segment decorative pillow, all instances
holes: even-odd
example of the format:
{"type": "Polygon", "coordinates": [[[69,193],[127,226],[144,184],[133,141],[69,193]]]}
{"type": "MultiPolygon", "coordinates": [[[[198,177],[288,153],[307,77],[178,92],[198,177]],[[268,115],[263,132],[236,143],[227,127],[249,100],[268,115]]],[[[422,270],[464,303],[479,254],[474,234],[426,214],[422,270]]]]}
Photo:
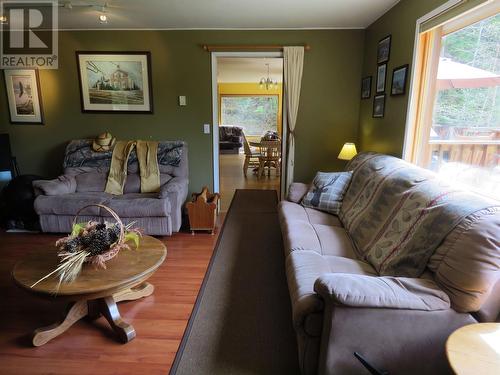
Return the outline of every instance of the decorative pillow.
{"type": "Polygon", "coordinates": [[[315,177],[308,192],[304,197],[301,203],[304,207],[308,207],[323,211],[337,215],[339,213],[344,195],[348,187],[352,175],[352,171],[346,172],[338,172],[332,173],[318,172],[315,177]]]}
{"type": "Polygon", "coordinates": [[[70,175],[62,175],[57,178],[52,180],[35,180],[32,184],[35,189],[41,191],[44,195],[51,196],[73,193],[76,191],[77,186],[75,177],[70,175]]]}

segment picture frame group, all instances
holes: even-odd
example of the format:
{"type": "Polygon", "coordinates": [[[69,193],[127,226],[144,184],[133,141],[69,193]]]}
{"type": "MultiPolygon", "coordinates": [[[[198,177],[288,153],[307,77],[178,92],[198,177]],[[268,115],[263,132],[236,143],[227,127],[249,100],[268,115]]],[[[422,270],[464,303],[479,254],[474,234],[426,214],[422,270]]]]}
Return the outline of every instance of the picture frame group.
{"type": "Polygon", "coordinates": [[[37,69],[4,69],[4,75],[5,87],[7,95],[9,112],[10,118],[10,122],[14,124],[34,124],[43,125],[44,121],[43,109],[40,86],[39,73],[37,69]]]}
{"type": "Polygon", "coordinates": [[[392,35],[387,35],[378,42],[377,49],[377,69],[375,85],[375,94],[373,102],[372,118],[383,118],[385,113],[386,93],[385,95],[387,76],[388,62],[390,58],[392,35]]]}
{"type": "MultiPolygon", "coordinates": [[[[379,41],[377,47],[377,70],[375,78],[375,94],[373,100],[372,118],[383,118],[385,114],[387,79],[388,62],[389,62],[391,51],[392,36],[388,35],[379,41]]],[[[406,88],[409,70],[409,64],[404,64],[393,69],[392,74],[390,93],[391,96],[406,95],[406,88]]],[[[361,99],[366,99],[370,98],[371,92],[371,76],[362,78],[361,91],[361,99]]]]}
{"type": "Polygon", "coordinates": [[[151,69],[151,52],[140,51],[128,52],[110,52],[92,51],[88,52],[77,51],[76,54],[79,78],[82,112],[101,112],[112,113],[117,112],[140,113],[153,113],[153,99],[151,69]]]}

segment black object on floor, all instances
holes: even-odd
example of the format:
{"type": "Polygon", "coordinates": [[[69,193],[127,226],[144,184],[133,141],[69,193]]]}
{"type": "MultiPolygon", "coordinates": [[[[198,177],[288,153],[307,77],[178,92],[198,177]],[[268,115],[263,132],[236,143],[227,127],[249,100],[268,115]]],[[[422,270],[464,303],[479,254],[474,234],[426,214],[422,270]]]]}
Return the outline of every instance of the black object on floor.
{"type": "Polygon", "coordinates": [[[377,369],[366,360],[362,355],[357,352],[353,352],[354,355],[361,363],[367,370],[370,374],[375,375],[389,375],[389,373],[385,371],[377,369]]]}
{"type": "Polygon", "coordinates": [[[189,374],[300,374],[296,342],[291,317],[291,306],[286,281],[284,251],[277,211],[278,198],[275,191],[265,190],[237,190],[226,218],[185,333],[170,373],[178,375],[189,374]]]}
{"type": "Polygon", "coordinates": [[[8,229],[18,229],[39,230],[39,218],[35,211],[33,206],[35,195],[32,185],[32,181],[43,179],[42,177],[34,175],[21,175],[11,180],[7,186],[3,189],[0,200],[0,205],[2,213],[0,220],[1,224],[8,229]]]}

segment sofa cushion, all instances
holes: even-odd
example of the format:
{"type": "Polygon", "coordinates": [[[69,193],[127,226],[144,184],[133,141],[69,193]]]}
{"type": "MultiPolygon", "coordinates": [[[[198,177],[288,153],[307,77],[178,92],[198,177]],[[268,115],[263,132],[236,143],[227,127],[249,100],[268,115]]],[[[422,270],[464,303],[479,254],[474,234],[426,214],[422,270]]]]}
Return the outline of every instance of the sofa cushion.
{"type": "Polygon", "coordinates": [[[309,222],[300,220],[288,220],[281,224],[284,243],[285,255],[295,251],[299,251],[303,250],[308,251],[313,251],[321,255],[321,244],[317,236],[314,227],[309,222]]]}
{"type": "Polygon", "coordinates": [[[353,259],[357,259],[355,252],[355,249],[350,238],[345,230],[342,227],[317,224],[312,225],[312,226],[320,243],[320,253],[323,255],[330,255],[344,257],[353,259]]]}
{"type": "MultiPolygon", "coordinates": [[[[107,204],[111,198],[111,195],[106,193],[96,193],[88,192],[86,193],[74,193],[55,196],[49,196],[41,195],[36,198],[34,205],[36,212],[40,215],[54,214],[55,215],[75,215],[82,207],[93,204],[107,204]]],[[[100,208],[94,206],[85,209],[79,214],[84,215],[100,215],[100,208]]]]}
{"type": "Polygon", "coordinates": [[[317,278],[323,274],[330,273],[343,273],[365,275],[377,275],[374,269],[367,263],[362,261],[335,256],[324,256],[312,251],[294,251],[286,258],[286,271],[288,284],[292,305],[294,325],[298,328],[300,328],[306,315],[323,310],[323,305],[322,301],[314,291],[314,284],[317,278]]]}
{"type": "MultiPolygon", "coordinates": [[[[454,310],[461,312],[471,312],[478,311],[487,298],[498,298],[498,295],[492,295],[491,292],[494,286],[500,279],[500,209],[492,208],[479,211],[466,217],[446,238],[436,250],[428,264],[428,268],[434,272],[436,282],[449,294],[454,310]]],[[[498,315],[499,311],[492,315],[498,315]]]]}
{"type": "MultiPolygon", "coordinates": [[[[165,217],[169,215],[171,207],[169,199],[159,199],[157,193],[131,193],[115,196],[109,201],[108,206],[113,210],[121,217],[165,217]]],[[[110,214],[102,212],[104,216],[110,216],[110,214]]]]}
{"type": "MultiPolygon", "coordinates": [[[[140,174],[136,172],[137,173],[129,173],[127,176],[125,183],[123,192],[125,193],[123,194],[132,193],[140,193],[141,191],[141,185],[140,174]]],[[[165,184],[172,179],[172,176],[168,174],[162,173],[160,173],[160,185],[164,185],[165,184]]]]}
{"type": "Polygon", "coordinates": [[[309,222],[309,218],[307,213],[304,208],[299,204],[286,201],[281,201],[278,205],[278,211],[280,222],[287,222],[291,220],[299,220],[309,222]]]}
{"type": "Polygon", "coordinates": [[[313,181],[308,192],[303,198],[301,204],[306,207],[309,207],[335,214],[339,213],[343,198],[349,184],[352,174],[351,170],[346,172],[340,172],[330,173],[318,172],[313,181]]]}
{"type": "Polygon", "coordinates": [[[305,208],[298,204],[286,201],[282,201],[279,205],[278,210],[284,242],[285,253],[287,254],[293,251],[300,250],[305,250],[314,251],[320,254],[337,255],[347,256],[351,258],[355,257],[352,246],[350,241],[346,241],[346,232],[339,226],[340,222],[336,216],[322,212],[313,209],[305,208]],[[339,248],[340,244],[348,244],[346,249],[339,248]],[[333,227],[338,229],[329,229],[333,227]]]}
{"type": "Polygon", "coordinates": [[[460,191],[437,178],[435,174],[397,158],[381,154],[359,153],[349,165],[354,168],[352,180],[344,200],[340,217],[355,244],[360,256],[370,262],[381,275],[417,277],[423,273],[432,254],[454,227],[462,221],[467,215],[485,208],[500,205],[497,202],[467,191],[460,191]]]}
{"type": "Polygon", "coordinates": [[[338,217],[338,216],[311,208],[303,208],[306,214],[310,223],[313,224],[320,224],[324,225],[337,226],[341,227],[342,225],[338,217]]]}
{"type": "Polygon", "coordinates": [[[108,173],[107,171],[102,173],[98,171],[85,171],[81,173],[75,174],[76,184],[76,192],[104,192],[107,180],[108,173]]]}

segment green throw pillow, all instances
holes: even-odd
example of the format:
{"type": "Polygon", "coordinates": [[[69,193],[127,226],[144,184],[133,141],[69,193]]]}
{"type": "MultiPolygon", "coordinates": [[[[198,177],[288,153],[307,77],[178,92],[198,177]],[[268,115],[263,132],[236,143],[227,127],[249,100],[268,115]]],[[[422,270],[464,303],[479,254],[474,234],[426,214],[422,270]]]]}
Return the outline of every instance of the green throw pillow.
{"type": "Polygon", "coordinates": [[[304,197],[301,203],[304,207],[312,208],[337,215],[339,213],[343,198],[351,179],[352,171],[346,172],[336,172],[332,173],[318,172],[315,177],[308,192],[304,197]]]}

